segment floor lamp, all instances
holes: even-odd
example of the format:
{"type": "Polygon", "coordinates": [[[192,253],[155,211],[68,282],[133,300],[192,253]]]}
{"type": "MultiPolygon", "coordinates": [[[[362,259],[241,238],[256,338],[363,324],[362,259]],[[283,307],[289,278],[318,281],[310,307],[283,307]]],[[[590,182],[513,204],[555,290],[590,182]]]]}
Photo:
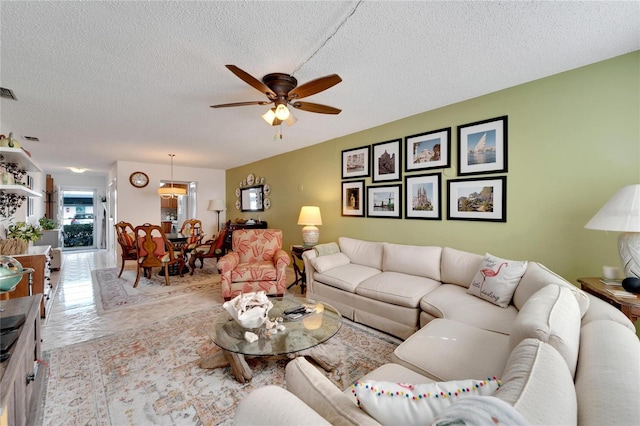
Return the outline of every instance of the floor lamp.
{"type": "Polygon", "coordinates": [[[214,211],[217,213],[216,230],[216,236],[219,231],[220,231],[219,222],[219,216],[220,212],[226,210],[224,200],[217,199],[213,200],[210,200],[208,206],[207,210],[210,211],[214,211]]]}

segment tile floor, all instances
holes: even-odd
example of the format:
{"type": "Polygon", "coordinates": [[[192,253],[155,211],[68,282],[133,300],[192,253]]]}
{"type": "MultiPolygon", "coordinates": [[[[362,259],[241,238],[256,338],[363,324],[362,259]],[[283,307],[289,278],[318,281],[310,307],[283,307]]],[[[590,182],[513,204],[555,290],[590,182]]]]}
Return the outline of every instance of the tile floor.
{"type": "MultiPolygon", "coordinates": [[[[142,305],[135,309],[128,309],[98,314],[94,300],[91,270],[120,266],[106,250],[79,252],[64,252],[63,262],[53,294],[51,303],[46,318],[42,320],[42,350],[48,350],[112,334],[118,331],[138,327],[182,314],[201,310],[211,306],[211,301],[195,293],[190,297],[181,297],[177,299],[148,305],[142,305]]],[[[293,282],[293,271],[290,272],[287,282],[293,282]]],[[[294,286],[291,290],[295,292],[300,287],[294,286]]]]}

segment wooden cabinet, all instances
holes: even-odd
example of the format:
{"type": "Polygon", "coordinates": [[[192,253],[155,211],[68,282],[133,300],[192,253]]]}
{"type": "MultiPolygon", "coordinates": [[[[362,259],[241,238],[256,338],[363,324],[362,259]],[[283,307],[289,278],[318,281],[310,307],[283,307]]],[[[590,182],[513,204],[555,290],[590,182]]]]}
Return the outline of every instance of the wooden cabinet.
{"type": "Polygon", "coordinates": [[[177,198],[170,198],[164,199],[166,198],[161,198],[161,208],[168,208],[177,209],[177,198]]]}
{"type": "Polygon", "coordinates": [[[43,295],[40,309],[41,317],[45,318],[45,303],[49,300],[51,291],[49,272],[49,258],[50,246],[34,246],[29,248],[27,254],[15,255],[11,255],[21,263],[24,268],[33,268],[32,279],[32,286],[30,290],[29,285],[29,276],[25,275],[13,292],[4,293],[11,299],[39,294],[43,295]]]}
{"type": "Polygon", "coordinates": [[[39,312],[42,295],[24,297],[0,302],[3,317],[24,314],[26,318],[24,323],[20,328],[20,334],[16,341],[9,350],[10,358],[0,364],[0,425],[35,425],[38,421],[46,368],[38,368],[41,357],[40,340],[41,342],[39,312]]]}

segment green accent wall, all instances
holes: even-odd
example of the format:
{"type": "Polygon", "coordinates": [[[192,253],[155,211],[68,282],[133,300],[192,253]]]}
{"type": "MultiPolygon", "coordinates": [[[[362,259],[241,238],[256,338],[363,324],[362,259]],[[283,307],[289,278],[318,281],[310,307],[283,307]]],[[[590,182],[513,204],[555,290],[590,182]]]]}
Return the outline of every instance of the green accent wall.
{"type": "MultiPolygon", "coordinates": [[[[571,282],[582,276],[600,276],[603,265],[621,266],[617,255],[617,233],[589,230],[583,226],[621,186],[640,183],[640,50],[632,53],[406,118],[363,131],[229,170],[226,174],[227,218],[252,217],[268,221],[269,227],[283,229],[285,248],[301,242],[301,226],[297,225],[298,214],[302,205],[318,205],[321,210],[320,242],[334,241],[340,236],[407,244],[447,246],[481,254],[487,252],[505,258],[534,260],[542,263],[571,282]],[[437,129],[452,127],[451,169],[430,169],[424,172],[442,172],[442,221],[341,217],[341,151],[437,129]],[[446,220],[446,181],[457,177],[457,126],[508,114],[508,172],[499,174],[507,177],[507,223],[460,221],[446,220]],[[263,177],[271,187],[271,210],[249,214],[235,210],[235,187],[250,173],[263,177]]],[[[340,115],[323,117],[327,124],[341,119],[340,115]]],[[[405,173],[402,158],[404,200],[404,175],[416,175],[422,172],[405,173]]]]}

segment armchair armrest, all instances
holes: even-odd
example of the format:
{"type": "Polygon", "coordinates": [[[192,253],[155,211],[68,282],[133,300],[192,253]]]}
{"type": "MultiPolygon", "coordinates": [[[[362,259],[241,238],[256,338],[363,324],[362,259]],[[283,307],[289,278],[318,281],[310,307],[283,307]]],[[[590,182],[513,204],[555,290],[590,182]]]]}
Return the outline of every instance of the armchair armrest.
{"type": "Polygon", "coordinates": [[[239,263],[239,254],[235,252],[231,252],[226,254],[218,261],[217,266],[218,269],[222,275],[230,273],[234,270],[239,263]]]}
{"type": "Polygon", "coordinates": [[[291,262],[289,255],[285,250],[279,249],[274,255],[273,259],[274,265],[275,266],[277,270],[281,270],[281,268],[286,268],[291,262]]]}

